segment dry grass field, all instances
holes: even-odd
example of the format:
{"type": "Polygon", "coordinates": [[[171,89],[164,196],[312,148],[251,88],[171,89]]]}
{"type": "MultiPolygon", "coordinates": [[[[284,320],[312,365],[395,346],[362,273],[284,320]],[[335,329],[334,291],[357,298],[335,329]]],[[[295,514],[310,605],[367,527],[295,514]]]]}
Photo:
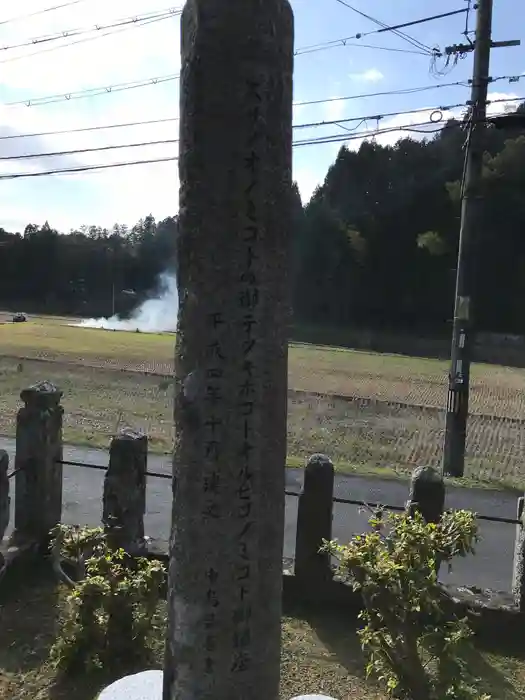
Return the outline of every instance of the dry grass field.
{"type": "MultiPolygon", "coordinates": [[[[289,463],[302,463],[310,453],[320,451],[330,454],[339,469],[404,474],[418,464],[440,465],[448,365],[438,360],[383,355],[306,345],[291,345],[289,365],[289,463]]],[[[174,335],[108,331],[71,327],[68,319],[34,318],[23,324],[12,324],[0,316],[0,433],[13,436],[20,389],[44,378],[56,383],[64,392],[66,442],[106,447],[113,432],[124,423],[148,432],[152,451],[169,452],[173,440],[171,376],[174,335]]],[[[472,375],[471,416],[468,436],[467,473],[477,480],[497,480],[520,486],[525,482],[524,450],[525,442],[525,370],[487,365],[474,365],[472,375]]]]}

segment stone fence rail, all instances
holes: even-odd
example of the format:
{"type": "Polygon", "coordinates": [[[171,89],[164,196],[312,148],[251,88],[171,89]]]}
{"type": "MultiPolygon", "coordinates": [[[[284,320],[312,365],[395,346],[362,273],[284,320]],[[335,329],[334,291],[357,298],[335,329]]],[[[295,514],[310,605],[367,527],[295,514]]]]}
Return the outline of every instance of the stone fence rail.
{"type": "MultiPolygon", "coordinates": [[[[47,545],[50,530],[62,521],[62,471],[64,465],[104,470],[102,525],[112,536],[112,541],[133,554],[148,554],[144,527],[147,476],[172,480],[172,475],[148,471],[148,440],[145,434],[127,428],[120,430],[110,442],[108,467],[78,462],[66,462],[63,457],[61,390],[44,381],[21,392],[23,405],[17,413],[16,452],[14,468],[9,473],[9,455],[0,449],[0,575],[17,551],[47,545]],[[15,478],[14,529],[11,537],[3,539],[10,520],[10,478],[15,478]]],[[[294,585],[317,589],[334,580],[334,572],[329,555],[318,553],[322,542],[332,538],[333,504],[338,503],[365,507],[373,514],[379,510],[419,511],[428,522],[437,522],[444,510],[445,485],[439,472],[431,467],[420,467],[414,471],[405,507],[334,497],[334,465],[326,455],[316,454],[308,459],[301,491],[286,491],[286,495],[298,497],[297,522],[293,568],[294,585]]],[[[525,614],[525,529],[524,498],[519,498],[517,519],[501,518],[478,515],[478,519],[514,524],[516,532],[513,572],[513,606],[516,612],[525,614]]]]}

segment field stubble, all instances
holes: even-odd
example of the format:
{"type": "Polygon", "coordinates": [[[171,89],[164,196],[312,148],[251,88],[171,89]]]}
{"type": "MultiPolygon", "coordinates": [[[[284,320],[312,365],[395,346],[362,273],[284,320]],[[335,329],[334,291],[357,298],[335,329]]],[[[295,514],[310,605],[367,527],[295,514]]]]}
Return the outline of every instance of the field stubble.
{"type": "MultiPolygon", "coordinates": [[[[436,360],[382,355],[303,345],[290,346],[288,452],[291,463],[302,462],[310,453],[321,451],[330,455],[342,470],[408,472],[417,464],[440,465],[443,438],[447,364],[436,360]]],[[[0,342],[3,354],[0,358],[0,433],[13,434],[20,389],[44,378],[56,383],[64,391],[65,441],[106,447],[113,432],[125,424],[147,431],[152,451],[170,451],[173,439],[172,404],[173,335],[113,332],[70,327],[63,321],[45,321],[0,325],[0,342]]],[[[525,437],[525,370],[476,364],[472,374],[471,417],[469,423],[466,473],[478,479],[498,480],[521,485],[525,471],[522,466],[525,437]]]]}

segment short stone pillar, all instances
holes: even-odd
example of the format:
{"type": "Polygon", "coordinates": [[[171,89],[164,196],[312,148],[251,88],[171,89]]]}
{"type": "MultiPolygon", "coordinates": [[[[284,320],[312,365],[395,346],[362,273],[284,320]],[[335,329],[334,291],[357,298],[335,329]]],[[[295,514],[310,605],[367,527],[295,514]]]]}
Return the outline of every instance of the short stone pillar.
{"type": "Polygon", "coordinates": [[[515,599],[515,603],[520,612],[525,612],[525,529],[524,510],[525,498],[521,496],[518,500],[517,511],[517,520],[521,522],[516,526],[516,536],[514,557],[513,566],[512,591],[515,599]]]}
{"type": "Polygon", "coordinates": [[[444,511],[445,495],[445,486],[442,475],[439,471],[430,466],[421,466],[414,470],[412,475],[409,495],[409,499],[406,505],[407,511],[410,515],[414,515],[417,510],[427,523],[438,523],[444,511]]]}
{"type": "Polygon", "coordinates": [[[146,503],[146,483],[148,440],[145,434],[125,427],[111,440],[109,466],[105,476],[103,496],[103,513],[102,520],[111,545],[116,548],[122,548],[131,553],[138,553],[145,548],[144,529],[144,518],[146,503]]]}
{"type": "Polygon", "coordinates": [[[309,459],[305,469],[303,487],[299,498],[297,520],[295,559],[295,575],[302,581],[313,584],[326,582],[332,578],[329,553],[319,553],[324,538],[331,541],[332,533],[333,505],[334,465],[326,455],[316,454],[309,459]]]}
{"type": "Polygon", "coordinates": [[[22,391],[20,396],[25,405],[18,411],[16,428],[15,487],[15,530],[13,538],[16,542],[37,542],[43,544],[47,543],[50,530],[60,523],[62,510],[62,474],[63,444],[62,433],[63,409],[60,403],[62,392],[50,382],[42,382],[22,391]]]}
{"type": "Polygon", "coordinates": [[[9,458],[8,454],[4,450],[0,450],[0,543],[2,539],[9,523],[10,511],[10,498],[9,493],[10,489],[8,476],[9,458]]]}

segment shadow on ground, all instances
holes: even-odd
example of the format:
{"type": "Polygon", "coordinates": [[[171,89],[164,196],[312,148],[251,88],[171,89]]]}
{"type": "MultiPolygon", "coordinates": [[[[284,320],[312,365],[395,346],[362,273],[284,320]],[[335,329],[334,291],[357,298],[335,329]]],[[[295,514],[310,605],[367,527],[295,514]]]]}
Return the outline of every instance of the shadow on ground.
{"type": "MultiPolygon", "coordinates": [[[[357,678],[361,681],[367,692],[366,698],[386,698],[378,686],[369,680],[365,682],[365,666],[366,662],[357,633],[359,622],[356,617],[346,613],[342,615],[336,610],[328,611],[315,606],[287,604],[284,613],[295,620],[302,620],[308,625],[319,642],[322,657],[331,659],[334,665],[344,668],[347,675],[334,697],[346,699],[355,697],[347,689],[347,684],[357,678]]],[[[473,683],[479,690],[481,694],[486,693],[494,700],[525,700],[525,642],[521,639],[506,641],[499,638],[490,641],[480,640],[464,654],[465,663],[470,672],[473,683]]],[[[315,658],[316,654],[314,651],[310,658],[315,658]]]]}
{"type": "Polygon", "coordinates": [[[76,700],[94,700],[102,688],[117,678],[133,669],[114,669],[111,674],[100,672],[79,675],[75,678],[59,677],[49,661],[51,647],[56,639],[59,623],[59,614],[65,591],[57,583],[50,569],[43,565],[37,567],[33,565],[31,569],[21,568],[8,574],[0,586],[0,627],[2,631],[0,646],[0,700],[76,700]]]}
{"type": "Polygon", "coordinates": [[[493,700],[525,700],[525,644],[523,639],[514,639],[504,640],[496,637],[493,641],[484,640],[478,643],[476,648],[465,658],[473,674],[481,680],[480,686],[484,692],[492,696],[493,700]]]}
{"type": "MultiPolygon", "coordinates": [[[[58,629],[58,617],[64,593],[57,585],[49,569],[43,565],[36,566],[11,572],[0,584],[0,700],[94,700],[101,689],[122,675],[161,665],[163,646],[163,634],[159,634],[153,649],[154,657],[151,664],[144,662],[140,668],[118,668],[109,673],[84,673],[72,678],[58,678],[49,661],[49,654],[58,629]]],[[[298,694],[319,692],[344,700],[385,700],[384,696],[375,685],[365,680],[365,662],[359,642],[355,617],[339,611],[288,603],[284,608],[281,674],[281,699],[286,700],[298,694]]],[[[465,659],[473,675],[479,678],[481,689],[492,696],[492,700],[525,700],[525,644],[522,639],[505,643],[499,638],[471,650],[465,659]]],[[[165,621],[165,602],[159,606],[159,619],[165,621]]]]}

